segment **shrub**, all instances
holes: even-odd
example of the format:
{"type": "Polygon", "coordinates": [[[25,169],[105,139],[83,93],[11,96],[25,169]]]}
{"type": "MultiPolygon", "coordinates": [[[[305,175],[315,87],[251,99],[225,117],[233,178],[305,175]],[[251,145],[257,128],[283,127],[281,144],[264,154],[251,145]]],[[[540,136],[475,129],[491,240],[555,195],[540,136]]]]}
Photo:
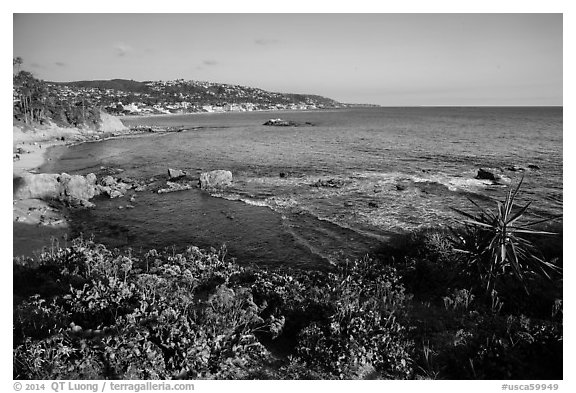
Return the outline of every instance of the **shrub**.
{"type": "Polygon", "coordinates": [[[467,261],[468,269],[475,270],[487,293],[496,288],[496,283],[501,276],[513,275],[523,286],[528,293],[527,280],[527,275],[537,274],[550,279],[549,273],[561,271],[558,267],[544,259],[534,245],[525,236],[530,235],[553,235],[553,233],[530,229],[536,225],[551,220],[548,219],[525,223],[520,222],[531,203],[515,210],[515,199],[519,191],[522,181],[520,181],[516,188],[509,191],[504,202],[497,202],[497,209],[493,211],[484,209],[470,199],[473,204],[479,209],[477,215],[454,209],[468,219],[463,221],[464,229],[460,231],[454,231],[457,249],[468,256],[467,261]]]}
{"type": "Polygon", "coordinates": [[[298,359],[308,366],[319,372],[326,372],[340,379],[363,378],[375,375],[385,378],[408,378],[411,374],[411,364],[410,355],[412,344],[406,337],[406,328],[397,320],[403,317],[403,311],[407,297],[394,268],[377,264],[373,259],[364,258],[354,262],[347,262],[339,265],[337,273],[329,274],[329,283],[325,291],[328,295],[326,301],[334,305],[334,312],[325,320],[312,323],[301,332],[297,349],[298,359]]]}
{"type": "Polygon", "coordinates": [[[445,378],[474,379],[562,379],[562,346],[563,340],[562,329],[558,324],[540,320],[532,319],[522,316],[505,316],[489,315],[483,316],[477,314],[469,317],[465,327],[460,334],[464,339],[457,342],[451,347],[445,348],[437,362],[442,363],[443,373],[445,378]]]}
{"type": "Polygon", "coordinates": [[[20,379],[76,379],[135,378],[140,379],[188,377],[201,378],[245,378],[268,353],[253,334],[265,324],[258,314],[262,311],[253,301],[250,288],[228,286],[229,279],[243,270],[238,265],[224,261],[225,252],[204,252],[192,247],[183,254],[149,252],[142,260],[131,255],[117,255],[90,241],[77,240],[68,248],[41,255],[38,265],[60,267],[49,271],[50,277],[69,286],[68,291],[63,290],[48,299],[36,295],[16,306],[15,314],[14,377],[20,379]],[[150,269],[146,273],[140,267],[145,265],[150,269]],[[217,286],[202,284],[220,282],[217,286]]]}

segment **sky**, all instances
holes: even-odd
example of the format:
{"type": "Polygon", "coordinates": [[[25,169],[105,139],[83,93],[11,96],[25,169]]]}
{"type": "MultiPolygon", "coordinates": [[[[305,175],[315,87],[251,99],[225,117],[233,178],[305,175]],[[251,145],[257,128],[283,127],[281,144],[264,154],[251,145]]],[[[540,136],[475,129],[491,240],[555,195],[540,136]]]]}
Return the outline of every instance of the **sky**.
{"type": "Polygon", "coordinates": [[[189,79],[250,86],[278,92],[319,94],[345,103],[366,103],[390,106],[435,105],[563,105],[563,14],[196,14],[13,14],[13,55],[24,58],[24,69],[47,81],[66,81],[123,78],[141,81],[154,80],[189,79]]]}

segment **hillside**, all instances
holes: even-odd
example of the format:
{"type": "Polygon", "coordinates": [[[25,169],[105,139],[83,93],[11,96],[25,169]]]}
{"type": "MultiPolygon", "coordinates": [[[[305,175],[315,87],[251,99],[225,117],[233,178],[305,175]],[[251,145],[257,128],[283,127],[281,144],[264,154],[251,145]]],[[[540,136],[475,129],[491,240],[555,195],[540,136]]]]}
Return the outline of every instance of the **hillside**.
{"type": "Polygon", "coordinates": [[[121,79],[114,79],[110,80],[101,80],[65,82],[47,82],[54,85],[75,87],[78,88],[109,89],[124,91],[129,92],[144,92],[149,90],[147,85],[145,83],[131,80],[121,79]]]}
{"type": "Polygon", "coordinates": [[[121,79],[111,80],[78,81],[70,82],[47,82],[56,95],[78,99],[103,108],[109,113],[120,114],[175,113],[264,110],[281,109],[314,109],[339,108],[347,106],[329,98],[316,95],[304,94],[290,94],[271,92],[256,88],[243,86],[208,82],[178,80],[170,81],[137,81],[121,79]]]}

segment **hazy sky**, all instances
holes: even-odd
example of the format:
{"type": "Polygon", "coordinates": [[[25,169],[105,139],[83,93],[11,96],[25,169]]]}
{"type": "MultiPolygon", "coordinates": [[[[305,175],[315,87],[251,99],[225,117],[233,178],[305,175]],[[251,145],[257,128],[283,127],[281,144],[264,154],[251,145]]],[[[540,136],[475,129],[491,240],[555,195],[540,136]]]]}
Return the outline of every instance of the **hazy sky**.
{"type": "Polygon", "coordinates": [[[562,14],[14,14],[14,55],[24,58],[25,68],[41,79],[59,81],[123,78],[137,80],[188,79],[247,85],[272,91],[319,94],[344,102],[390,105],[562,105],[562,14]]]}

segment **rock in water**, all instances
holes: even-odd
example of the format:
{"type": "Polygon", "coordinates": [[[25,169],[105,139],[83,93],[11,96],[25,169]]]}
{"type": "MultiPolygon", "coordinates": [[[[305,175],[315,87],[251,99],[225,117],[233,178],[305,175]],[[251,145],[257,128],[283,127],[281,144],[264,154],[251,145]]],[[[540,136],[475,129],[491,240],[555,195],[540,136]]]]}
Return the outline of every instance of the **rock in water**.
{"type": "Polygon", "coordinates": [[[292,121],[288,121],[280,119],[271,119],[262,124],[268,126],[277,126],[282,127],[295,126],[299,125],[296,122],[292,121]]]}
{"type": "Polygon", "coordinates": [[[488,180],[496,181],[496,175],[494,172],[494,170],[490,169],[479,168],[476,177],[477,179],[488,180]]]}
{"type": "Polygon", "coordinates": [[[181,170],[168,168],[168,174],[169,180],[176,180],[185,176],[186,176],[186,172],[181,170]]]}
{"type": "Polygon", "coordinates": [[[100,182],[102,186],[111,187],[116,185],[116,182],[112,176],[109,175],[102,178],[100,182]]]}
{"type": "Polygon", "coordinates": [[[111,199],[116,198],[122,197],[124,195],[120,190],[114,189],[110,191],[108,195],[111,199]]]}
{"type": "Polygon", "coordinates": [[[215,170],[213,171],[201,173],[199,181],[199,186],[203,189],[216,188],[228,186],[232,183],[232,172],[225,170],[215,170]]]}
{"type": "Polygon", "coordinates": [[[109,175],[100,179],[100,183],[95,186],[96,194],[103,194],[111,198],[123,197],[132,185],[123,182],[122,180],[113,178],[113,177],[109,175]]]}
{"type": "Polygon", "coordinates": [[[490,180],[497,184],[506,183],[510,183],[511,179],[504,175],[500,173],[495,173],[502,170],[489,168],[488,169],[480,168],[479,167],[476,179],[486,180],[490,180]]]}
{"type": "Polygon", "coordinates": [[[70,175],[63,173],[57,178],[63,189],[60,199],[70,201],[74,200],[87,201],[95,196],[96,193],[95,188],[96,179],[94,175],[90,176],[70,175]]]}

